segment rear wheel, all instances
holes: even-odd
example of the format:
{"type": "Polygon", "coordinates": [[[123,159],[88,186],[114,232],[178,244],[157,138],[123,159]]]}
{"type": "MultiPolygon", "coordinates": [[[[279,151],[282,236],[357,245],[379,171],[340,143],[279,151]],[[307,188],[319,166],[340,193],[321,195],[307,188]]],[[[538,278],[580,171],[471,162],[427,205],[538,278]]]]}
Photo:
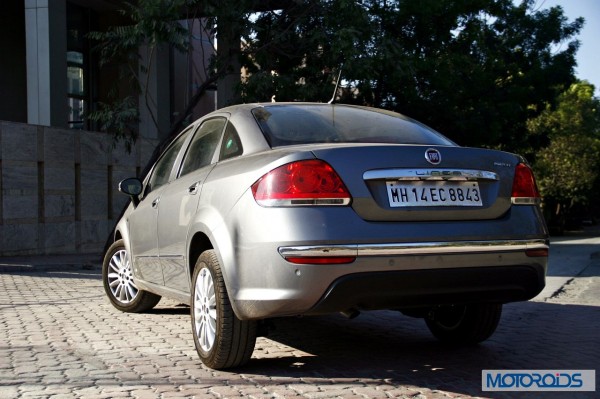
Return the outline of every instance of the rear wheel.
{"type": "Polygon", "coordinates": [[[473,344],[481,342],[488,338],[493,334],[497,327],[500,319],[502,308],[502,304],[495,304],[484,303],[480,304],[460,305],[445,306],[433,309],[426,318],[426,323],[432,334],[441,341],[453,344],[473,344]]]}
{"type": "Polygon", "coordinates": [[[138,289],[133,279],[132,268],[128,252],[124,245],[123,240],[119,240],[111,245],[106,254],[103,262],[102,273],[102,278],[105,291],[114,307],[125,312],[143,312],[151,309],[160,301],[161,297],[152,293],[138,289]]]}
{"type": "Polygon", "coordinates": [[[232,309],[224,282],[220,265],[216,254],[212,249],[202,253],[196,264],[192,281],[193,291],[191,309],[192,329],[195,346],[202,361],[206,366],[215,369],[224,369],[240,366],[246,363],[250,358],[254,349],[256,338],[257,321],[245,321],[238,319],[232,309]]]}

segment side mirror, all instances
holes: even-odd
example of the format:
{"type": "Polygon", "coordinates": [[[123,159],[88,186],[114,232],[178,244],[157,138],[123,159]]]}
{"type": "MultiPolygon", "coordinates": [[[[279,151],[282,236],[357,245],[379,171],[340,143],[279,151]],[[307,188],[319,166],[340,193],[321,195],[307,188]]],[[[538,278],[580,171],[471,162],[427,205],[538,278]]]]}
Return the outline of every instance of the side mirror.
{"type": "Polygon", "coordinates": [[[139,179],[135,178],[127,178],[119,183],[119,191],[125,194],[130,196],[135,207],[139,204],[139,196],[143,190],[143,183],[139,179]]]}

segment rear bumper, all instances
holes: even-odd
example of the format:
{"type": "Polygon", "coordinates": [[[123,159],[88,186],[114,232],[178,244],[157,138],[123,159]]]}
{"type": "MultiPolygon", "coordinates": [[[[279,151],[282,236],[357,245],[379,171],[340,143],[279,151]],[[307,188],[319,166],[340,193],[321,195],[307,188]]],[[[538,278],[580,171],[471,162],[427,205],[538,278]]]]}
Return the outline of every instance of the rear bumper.
{"type": "Polygon", "coordinates": [[[548,242],[543,239],[524,240],[464,241],[453,242],[313,245],[295,246],[279,246],[277,251],[254,251],[255,255],[269,253],[273,257],[262,257],[262,263],[250,262],[245,265],[260,264],[260,272],[256,269],[240,267],[238,277],[244,281],[255,281],[255,286],[230,291],[234,308],[239,318],[255,319],[294,315],[305,315],[357,310],[424,308],[439,305],[485,302],[504,303],[531,299],[544,288],[547,265],[548,242]],[[329,257],[355,258],[354,262],[339,264],[311,264],[311,258],[323,259],[329,257]],[[294,264],[285,260],[293,258],[294,264]]]}
{"type": "Polygon", "coordinates": [[[512,240],[478,241],[439,242],[417,243],[405,243],[338,245],[323,245],[279,247],[278,252],[285,258],[296,258],[327,257],[346,257],[379,256],[426,255],[444,254],[495,253],[518,251],[525,251],[548,250],[547,241],[542,239],[532,240],[512,240]]]}
{"type": "Polygon", "coordinates": [[[307,314],[321,314],[339,311],[389,309],[403,309],[425,308],[438,305],[490,302],[503,303],[528,300],[534,297],[545,287],[545,271],[543,265],[524,265],[522,266],[511,266],[399,271],[375,273],[360,273],[344,276],[334,281],[321,299],[307,314]]]}
{"type": "MultiPolygon", "coordinates": [[[[361,273],[355,273],[338,278],[332,283],[317,304],[306,313],[312,314],[327,313],[338,311],[425,307],[448,304],[483,302],[497,302],[502,303],[527,300],[533,298],[545,287],[545,264],[533,264],[503,265],[480,267],[461,267],[361,273]]],[[[547,255],[548,247],[546,240],[509,240],[388,244],[370,245],[347,245],[280,247],[279,252],[283,258],[292,258],[296,261],[329,258],[348,257],[352,258],[418,256],[446,256],[454,254],[477,256],[481,254],[494,254],[500,256],[504,253],[521,253],[526,256],[537,255],[533,259],[547,260],[539,254],[547,255]]]]}

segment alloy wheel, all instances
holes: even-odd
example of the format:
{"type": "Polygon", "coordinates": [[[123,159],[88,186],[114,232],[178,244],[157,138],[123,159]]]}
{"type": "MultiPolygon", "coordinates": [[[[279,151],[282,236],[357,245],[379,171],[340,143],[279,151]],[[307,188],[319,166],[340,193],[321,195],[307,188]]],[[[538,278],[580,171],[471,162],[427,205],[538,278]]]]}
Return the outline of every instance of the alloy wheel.
{"type": "Polygon", "coordinates": [[[212,349],[215,341],[216,335],[217,316],[216,301],[214,283],[211,273],[206,267],[199,271],[195,284],[194,295],[194,326],[199,343],[203,351],[208,352],[212,349]]]}
{"type": "Polygon", "coordinates": [[[131,303],[136,297],[139,291],[133,280],[131,265],[127,251],[125,249],[121,249],[113,254],[109,262],[108,283],[112,294],[114,298],[123,304],[131,303]]]}

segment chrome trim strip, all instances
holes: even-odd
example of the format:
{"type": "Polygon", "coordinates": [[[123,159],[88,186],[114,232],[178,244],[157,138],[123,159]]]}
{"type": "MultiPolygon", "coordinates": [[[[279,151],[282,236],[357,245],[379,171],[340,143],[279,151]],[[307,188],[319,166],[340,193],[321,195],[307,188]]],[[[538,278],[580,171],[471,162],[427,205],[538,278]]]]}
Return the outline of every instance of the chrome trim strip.
{"type": "Polygon", "coordinates": [[[364,172],[363,177],[364,180],[377,180],[381,179],[390,180],[407,180],[411,181],[426,180],[455,180],[459,181],[463,180],[499,180],[499,176],[495,172],[469,169],[436,169],[429,168],[425,169],[396,169],[372,170],[364,172]]]}
{"type": "Polygon", "coordinates": [[[335,257],[358,256],[358,245],[333,245],[331,246],[308,246],[282,247],[278,248],[278,251],[283,258],[290,257],[335,257]]]}
{"type": "Polygon", "coordinates": [[[511,197],[511,204],[516,205],[537,205],[541,204],[541,198],[535,197],[511,197]]]}
{"type": "Polygon", "coordinates": [[[261,199],[257,200],[258,204],[263,207],[289,207],[312,206],[346,206],[351,203],[351,198],[316,198],[312,199],[307,199],[261,199]]]}
{"type": "Polygon", "coordinates": [[[533,240],[506,240],[484,241],[438,242],[414,243],[365,244],[309,246],[302,246],[280,247],[278,251],[282,257],[305,257],[374,256],[419,255],[431,255],[500,252],[513,252],[531,249],[549,249],[546,241],[541,239],[533,240]]]}

